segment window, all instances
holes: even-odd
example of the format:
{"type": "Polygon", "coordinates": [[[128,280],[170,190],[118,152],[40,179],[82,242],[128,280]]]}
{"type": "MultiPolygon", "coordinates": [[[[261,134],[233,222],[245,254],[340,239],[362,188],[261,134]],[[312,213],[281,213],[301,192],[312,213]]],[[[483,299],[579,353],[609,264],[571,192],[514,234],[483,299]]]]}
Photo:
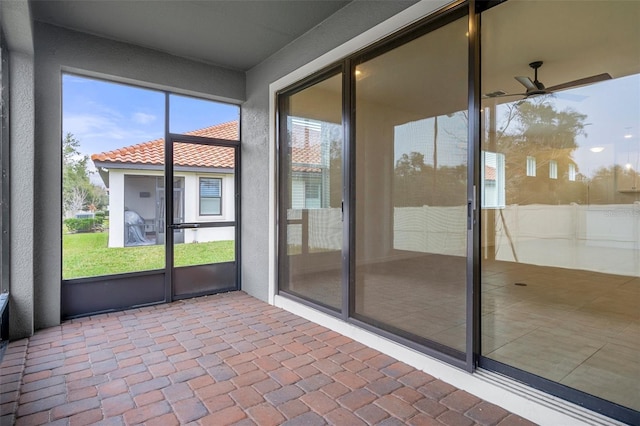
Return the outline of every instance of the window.
{"type": "Polygon", "coordinates": [[[482,176],[481,183],[481,200],[483,208],[501,208],[505,207],[505,155],[501,153],[483,151],[481,155],[481,172],[482,176]]]}
{"type": "Polygon", "coordinates": [[[305,185],[305,208],[321,208],[321,203],[320,184],[316,182],[307,182],[305,185]]]}
{"type": "Polygon", "coordinates": [[[200,178],[199,190],[200,194],[200,206],[199,215],[221,215],[222,213],[221,207],[222,199],[222,178],[200,178]]]}
{"type": "Polygon", "coordinates": [[[568,167],[568,177],[569,181],[575,181],[576,179],[576,169],[575,164],[569,164],[568,167]]]}
{"type": "Polygon", "coordinates": [[[549,165],[549,178],[552,179],[557,179],[558,177],[558,166],[557,161],[553,160],[550,160],[549,165]]]}
{"type": "Polygon", "coordinates": [[[526,175],[531,177],[535,177],[536,175],[536,161],[535,157],[529,156],[527,156],[526,161],[526,175]]]}

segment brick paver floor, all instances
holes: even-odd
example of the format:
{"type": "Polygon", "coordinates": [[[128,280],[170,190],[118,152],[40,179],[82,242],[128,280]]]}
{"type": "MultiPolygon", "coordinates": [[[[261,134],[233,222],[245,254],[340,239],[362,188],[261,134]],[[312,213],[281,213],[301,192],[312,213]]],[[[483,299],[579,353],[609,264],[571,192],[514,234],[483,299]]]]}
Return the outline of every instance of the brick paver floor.
{"type": "Polygon", "coordinates": [[[178,424],[211,425],[322,425],[326,424],[345,425],[440,425],[527,425],[528,421],[337,333],[240,292],[235,292],[75,320],[37,332],[32,338],[10,343],[0,369],[0,424],[35,425],[49,423],[64,425],[102,424],[106,425],[139,424],[170,426],[178,424]]]}

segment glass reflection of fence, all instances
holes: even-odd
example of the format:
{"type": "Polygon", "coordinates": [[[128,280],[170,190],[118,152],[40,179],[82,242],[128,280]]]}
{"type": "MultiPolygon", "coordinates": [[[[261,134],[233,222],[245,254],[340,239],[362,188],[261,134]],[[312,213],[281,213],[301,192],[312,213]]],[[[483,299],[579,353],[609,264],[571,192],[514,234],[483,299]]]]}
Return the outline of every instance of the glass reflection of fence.
{"type": "Polygon", "coordinates": [[[327,251],[332,251],[341,250],[342,246],[342,219],[341,209],[337,208],[327,208],[325,209],[293,209],[288,211],[288,219],[287,217],[288,230],[287,234],[289,247],[299,247],[302,254],[327,251]]]}
{"type": "MultiPolygon", "coordinates": [[[[494,227],[480,230],[495,233],[495,244],[496,260],[508,261],[565,268],[587,270],[626,275],[640,276],[640,201],[632,204],[598,205],[511,205],[501,209],[501,215],[496,214],[494,227]]],[[[395,207],[393,214],[393,238],[388,249],[448,255],[463,256],[467,253],[466,206],[440,207],[395,207]]],[[[288,242],[291,253],[310,253],[326,251],[339,251],[342,247],[342,224],[340,208],[289,210],[288,215],[288,242]]]]}

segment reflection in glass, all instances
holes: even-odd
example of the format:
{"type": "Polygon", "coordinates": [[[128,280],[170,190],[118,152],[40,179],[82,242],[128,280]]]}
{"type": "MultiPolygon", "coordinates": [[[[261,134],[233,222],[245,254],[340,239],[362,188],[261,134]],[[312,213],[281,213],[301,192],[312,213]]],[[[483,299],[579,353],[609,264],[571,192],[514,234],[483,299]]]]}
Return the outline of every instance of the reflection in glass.
{"type": "Polygon", "coordinates": [[[514,82],[513,75],[524,73],[528,61],[546,58],[528,57],[520,69],[508,68],[504,41],[508,40],[521,52],[533,47],[558,59],[542,66],[539,76],[549,86],[606,71],[615,78],[539,96],[487,97],[483,102],[483,186],[504,193],[505,201],[494,203],[488,193],[482,204],[482,354],[491,359],[639,411],[640,407],[640,259],[640,134],[640,38],[638,31],[639,2],[591,2],[579,11],[564,2],[536,2],[544,16],[572,16],[571,20],[547,22],[544,38],[527,27],[538,20],[527,2],[508,2],[483,14],[483,92],[492,92],[514,82]],[[582,38],[587,32],[597,39],[607,38],[605,50],[582,38]],[[561,34],[570,50],[558,46],[554,34],[561,34]],[[600,17],[595,27],[585,21],[594,16],[600,17]],[[511,34],[503,25],[514,25],[519,29],[511,34]]]}
{"type": "Polygon", "coordinates": [[[467,153],[467,21],[460,19],[357,66],[356,84],[356,225],[355,316],[374,325],[424,343],[425,339],[456,350],[443,349],[459,357],[465,349],[466,323],[466,233],[467,153]],[[440,47],[443,42],[447,44],[446,55],[440,47]]]}
{"type": "Polygon", "coordinates": [[[287,97],[288,110],[283,112],[286,116],[286,158],[281,166],[284,173],[282,181],[287,202],[286,207],[281,213],[287,217],[283,248],[287,249],[280,259],[280,289],[309,299],[336,310],[341,310],[342,261],[341,257],[342,241],[342,118],[342,75],[338,74],[287,97]]]}

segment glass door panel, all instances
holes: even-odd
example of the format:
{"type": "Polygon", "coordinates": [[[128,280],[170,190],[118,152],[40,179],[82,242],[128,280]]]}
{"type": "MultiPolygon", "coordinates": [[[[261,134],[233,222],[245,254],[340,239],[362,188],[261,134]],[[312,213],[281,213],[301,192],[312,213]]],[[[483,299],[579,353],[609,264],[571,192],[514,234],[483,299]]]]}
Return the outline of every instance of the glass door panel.
{"type": "Polygon", "coordinates": [[[169,228],[173,230],[173,295],[178,298],[191,295],[236,288],[236,210],[237,190],[236,167],[236,146],[217,146],[213,140],[202,138],[192,139],[188,142],[177,139],[172,140],[174,194],[172,203],[173,215],[169,228]]]}
{"type": "Polygon", "coordinates": [[[468,127],[467,112],[467,18],[462,18],[356,66],[356,168],[356,219],[355,317],[377,327],[463,359],[466,346],[467,184],[468,127]]]}
{"type": "Polygon", "coordinates": [[[286,97],[287,109],[283,111],[282,128],[286,132],[285,145],[282,149],[281,166],[281,216],[286,219],[286,225],[281,228],[280,280],[279,289],[318,303],[333,310],[340,310],[342,303],[342,245],[343,241],[342,202],[342,73],[328,78],[286,97]]]}
{"type": "MultiPolygon", "coordinates": [[[[481,326],[482,366],[502,371],[530,383],[553,383],[580,391],[630,409],[640,411],[640,196],[640,34],[639,30],[640,2],[586,2],[577,7],[569,2],[508,2],[482,13],[482,92],[487,94],[483,102],[482,231],[481,326]],[[516,95],[526,89],[514,76],[536,77],[548,88],[535,96],[516,95]],[[544,31],[540,31],[540,21],[545,21],[544,31]]],[[[590,403],[600,408],[602,400],[592,399],[590,403]]]]}

